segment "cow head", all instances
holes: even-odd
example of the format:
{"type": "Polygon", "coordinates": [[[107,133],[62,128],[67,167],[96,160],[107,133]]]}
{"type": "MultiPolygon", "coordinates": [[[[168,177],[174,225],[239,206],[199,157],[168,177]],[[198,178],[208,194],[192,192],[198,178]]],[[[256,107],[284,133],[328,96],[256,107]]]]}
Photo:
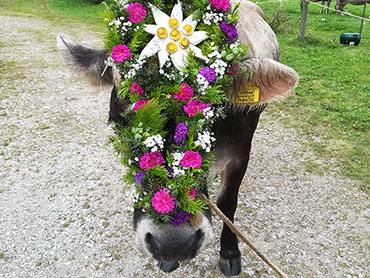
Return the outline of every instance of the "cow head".
{"type": "Polygon", "coordinates": [[[152,257],[160,262],[159,265],[162,270],[166,272],[169,272],[175,269],[179,266],[178,261],[188,260],[194,258],[198,252],[206,247],[210,243],[212,238],[211,217],[210,210],[204,211],[202,215],[196,215],[192,221],[181,224],[179,227],[175,227],[170,224],[164,225],[157,225],[140,210],[136,209],[134,212],[134,223],[136,235],[135,238],[137,248],[145,254],[152,257]]]}

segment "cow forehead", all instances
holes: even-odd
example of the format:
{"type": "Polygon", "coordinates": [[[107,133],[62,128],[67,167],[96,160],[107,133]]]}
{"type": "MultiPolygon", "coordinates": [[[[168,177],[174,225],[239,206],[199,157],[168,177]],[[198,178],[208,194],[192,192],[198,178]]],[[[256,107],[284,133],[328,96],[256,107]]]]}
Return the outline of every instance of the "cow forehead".
{"type": "MultiPolygon", "coordinates": [[[[280,55],[279,48],[276,36],[272,29],[266,22],[263,17],[264,16],[262,10],[255,4],[251,2],[247,1],[241,1],[239,9],[240,21],[238,26],[238,30],[239,38],[243,44],[250,46],[248,50],[248,57],[261,58],[268,58],[273,59],[278,61],[280,55]]],[[[233,1],[235,6],[239,1],[233,1]]]]}

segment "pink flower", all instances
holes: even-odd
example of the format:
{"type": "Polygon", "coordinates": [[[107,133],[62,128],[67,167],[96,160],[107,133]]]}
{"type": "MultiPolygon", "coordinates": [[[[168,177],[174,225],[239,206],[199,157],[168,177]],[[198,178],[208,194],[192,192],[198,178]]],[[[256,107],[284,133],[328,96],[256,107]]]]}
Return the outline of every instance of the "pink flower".
{"type": "Polygon", "coordinates": [[[195,188],[191,188],[190,192],[189,193],[190,198],[193,202],[195,200],[196,196],[196,192],[195,188]]]}
{"type": "MultiPolygon", "coordinates": [[[[192,201],[194,201],[196,197],[196,192],[195,188],[191,188],[189,194],[188,195],[192,201]]],[[[183,190],[185,189],[184,187],[183,190]]]]}
{"type": "Polygon", "coordinates": [[[132,82],[130,89],[130,94],[135,93],[137,93],[137,97],[140,97],[142,95],[144,91],[142,87],[135,82],[132,82]]]}
{"type": "Polygon", "coordinates": [[[128,5],[127,10],[129,13],[129,21],[135,24],[144,20],[146,16],[146,11],[142,4],[138,3],[132,3],[128,5]]]}
{"type": "Polygon", "coordinates": [[[236,73],[237,74],[240,68],[240,64],[239,63],[235,66],[230,66],[229,69],[229,76],[233,77],[236,73]]]}
{"type": "Polygon", "coordinates": [[[222,10],[226,12],[230,7],[230,3],[229,0],[209,0],[209,1],[212,5],[214,7],[218,10],[222,10]]]}
{"type": "Polygon", "coordinates": [[[197,113],[203,113],[205,109],[211,106],[212,104],[213,103],[207,104],[206,104],[202,101],[199,102],[197,99],[194,99],[190,101],[183,107],[185,113],[187,113],[189,118],[190,118],[193,116],[197,113]]]}
{"type": "Polygon", "coordinates": [[[146,99],[148,100],[138,100],[134,105],[134,112],[138,112],[136,111],[140,108],[144,108],[146,105],[151,99],[146,99]]]}
{"type": "Polygon", "coordinates": [[[177,94],[173,94],[173,97],[176,99],[181,100],[185,102],[189,100],[194,96],[194,92],[192,88],[187,84],[186,83],[182,83],[179,85],[183,87],[182,88],[177,94]]]}
{"type": "Polygon", "coordinates": [[[180,165],[184,167],[196,168],[200,168],[202,163],[202,158],[200,154],[198,152],[194,151],[186,151],[183,157],[180,162],[180,165]]]}
{"type": "Polygon", "coordinates": [[[175,207],[175,198],[171,196],[169,191],[163,188],[158,191],[157,191],[153,197],[151,202],[154,209],[158,212],[162,214],[168,213],[172,211],[175,207]]]}
{"type": "Polygon", "coordinates": [[[120,44],[115,46],[114,46],[111,52],[111,56],[114,61],[117,62],[122,62],[125,60],[129,60],[131,57],[131,52],[127,45],[120,44]]]}
{"type": "Polygon", "coordinates": [[[153,152],[147,153],[142,156],[141,157],[139,163],[141,169],[145,171],[149,168],[153,168],[158,165],[163,165],[164,161],[164,159],[162,155],[158,150],[157,152],[153,152]]]}

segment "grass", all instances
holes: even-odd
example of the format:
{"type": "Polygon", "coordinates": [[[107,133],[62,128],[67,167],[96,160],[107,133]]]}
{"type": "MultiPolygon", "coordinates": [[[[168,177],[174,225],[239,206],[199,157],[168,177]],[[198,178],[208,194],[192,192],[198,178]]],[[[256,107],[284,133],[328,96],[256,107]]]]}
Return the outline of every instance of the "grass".
{"type": "MultiPolygon", "coordinates": [[[[300,13],[300,6],[298,2],[284,2],[282,10],[288,14],[288,21],[277,35],[281,50],[281,62],[290,66],[298,72],[301,78],[296,93],[285,101],[271,108],[276,113],[284,110],[285,122],[289,125],[302,130],[311,138],[310,145],[319,157],[324,157],[332,162],[331,166],[338,167],[343,175],[360,181],[363,190],[370,193],[370,133],[370,77],[369,73],[370,57],[369,53],[370,45],[370,22],[365,22],[359,46],[344,46],[339,43],[340,34],[348,32],[359,32],[361,20],[347,16],[336,16],[333,11],[328,14],[319,14],[320,7],[309,4],[305,38],[298,38],[300,13]],[[333,39],[335,33],[337,41],[330,43],[329,38],[333,39]]],[[[346,5],[345,10],[357,15],[362,15],[362,6],[346,5]]],[[[313,172],[323,166],[318,163],[309,163],[308,168],[313,172]]],[[[278,9],[279,5],[271,6],[259,5],[271,14],[271,8],[278,9]]],[[[370,12],[368,8],[365,18],[369,18],[370,12]]]]}
{"type": "Polygon", "coordinates": [[[23,16],[36,16],[47,20],[57,24],[80,23],[88,24],[92,27],[102,31],[104,27],[103,21],[99,15],[100,12],[104,11],[104,5],[91,5],[89,0],[32,0],[0,0],[0,14],[23,16]]]}

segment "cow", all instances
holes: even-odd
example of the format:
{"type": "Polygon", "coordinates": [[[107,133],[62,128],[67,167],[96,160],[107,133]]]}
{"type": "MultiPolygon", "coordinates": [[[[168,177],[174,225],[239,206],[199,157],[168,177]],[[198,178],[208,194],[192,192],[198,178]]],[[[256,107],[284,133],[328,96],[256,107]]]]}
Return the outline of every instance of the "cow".
{"type": "MultiPolygon", "coordinates": [[[[240,42],[249,46],[248,55],[241,61],[241,65],[247,69],[248,74],[234,78],[233,86],[230,90],[230,99],[225,105],[226,117],[216,121],[213,126],[213,130],[216,141],[214,149],[215,163],[210,172],[211,176],[220,175],[221,180],[218,189],[216,200],[217,205],[230,220],[234,222],[234,216],[237,206],[239,188],[247,168],[251,149],[252,138],[257,126],[260,115],[270,101],[288,95],[297,85],[299,77],[293,69],[279,62],[280,54],[277,39],[273,31],[265,21],[262,10],[252,2],[242,0],[239,7],[240,21],[238,28],[240,42]],[[260,94],[259,102],[253,105],[237,103],[238,94],[245,86],[247,82],[251,82],[259,88],[260,94]]],[[[139,209],[134,209],[134,220],[135,240],[137,249],[159,261],[159,268],[167,273],[179,268],[179,261],[192,259],[211,242],[212,231],[211,226],[211,213],[206,209],[195,227],[186,222],[176,229],[171,224],[158,226],[139,209]]],[[[126,125],[126,119],[120,115],[131,105],[128,99],[117,98],[117,84],[123,80],[114,66],[106,68],[107,50],[100,50],[75,43],[66,36],[58,35],[57,40],[58,48],[68,63],[81,72],[95,85],[112,86],[110,102],[109,120],[119,125],[126,125]]],[[[220,239],[219,268],[225,276],[238,275],[241,271],[241,253],[238,246],[238,239],[228,226],[224,224],[220,239]]]]}
{"type": "Polygon", "coordinates": [[[327,2],[326,14],[327,13],[329,12],[330,5],[332,1],[333,0],[313,0],[313,2],[322,2],[321,5],[320,13],[324,12],[323,11],[325,2],[327,2]]]}
{"type": "Polygon", "coordinates": [[[335,8],[337,11],[336,10],[336,14],[337,16],[339,11],[341,12],[341,16],[342,14],[343,16],[344,6],[348,4],[357,5],[364,5],[366,3],[370,3],[370,0],[337,0],[336,3],[335,8]]]}

